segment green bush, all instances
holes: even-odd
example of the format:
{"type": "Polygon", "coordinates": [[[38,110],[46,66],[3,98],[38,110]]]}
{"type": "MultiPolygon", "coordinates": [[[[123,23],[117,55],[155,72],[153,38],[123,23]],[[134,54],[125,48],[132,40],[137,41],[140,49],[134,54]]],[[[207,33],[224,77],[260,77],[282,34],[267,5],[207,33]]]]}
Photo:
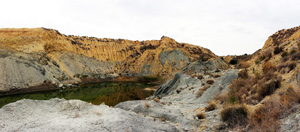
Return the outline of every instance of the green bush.
{"type": "Polygon", "coordinates": [[[229,63],[233,65],[237,64],[239,62],[235,59],[231,59],[229,63]]]}
{"type": "Polygon", "coordinates": [[[281,48],[277,46],[276,48],[275,46],[274,53],[274,54],[278,54],[282,52],[282,48],[281,48]]]}

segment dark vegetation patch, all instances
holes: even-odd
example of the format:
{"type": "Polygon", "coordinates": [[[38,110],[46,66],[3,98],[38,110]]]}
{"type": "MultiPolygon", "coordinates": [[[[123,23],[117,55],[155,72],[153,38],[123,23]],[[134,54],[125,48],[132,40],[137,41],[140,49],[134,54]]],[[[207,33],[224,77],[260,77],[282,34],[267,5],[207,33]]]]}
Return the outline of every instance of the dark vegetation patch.
{"type": "Polygon", "coordinates": [[[236,126],[243,126],[247,124],[248,122],[248,112],[247,108],[243,105],[239,105],[237,106],[231,106],[223,109],[220,114],[221,114],[221,117],[222,121],[228,124],[228,126],[232,128],[236,126]]]}

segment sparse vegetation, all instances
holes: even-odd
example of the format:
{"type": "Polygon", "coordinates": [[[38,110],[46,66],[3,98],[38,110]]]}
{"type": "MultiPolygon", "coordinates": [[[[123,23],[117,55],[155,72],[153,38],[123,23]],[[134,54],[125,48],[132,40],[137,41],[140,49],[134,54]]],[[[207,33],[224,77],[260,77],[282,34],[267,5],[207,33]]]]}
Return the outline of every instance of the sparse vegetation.
{"type": "Polygon", "coordinates": [[[252,114],[250,118],[252,122],[248,122],[251,124],[252,130],[269,131],[277,131],[279,128],[279,121],[278,119],[281,114],[285,109],[283,105],[276,99],[272,99],[265,102],[264,103],[264,104],[257,108],[255,110],[252,114]]]}

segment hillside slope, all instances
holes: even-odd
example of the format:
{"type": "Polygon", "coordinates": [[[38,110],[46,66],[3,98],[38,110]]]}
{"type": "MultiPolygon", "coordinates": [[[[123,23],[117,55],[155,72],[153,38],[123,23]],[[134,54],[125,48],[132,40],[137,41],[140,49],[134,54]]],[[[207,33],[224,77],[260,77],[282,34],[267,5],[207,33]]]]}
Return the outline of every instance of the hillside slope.
{"type": "Polygon", "coordinates": [[[233,81],[228,93],[224,93],[217,98],[223,103],[224,112],[240,108],[247,109],[247,111],[242,112],[234,117],[225,117],[230,115],[223,114],[224,116],[224,121],[231,125],[237,129],[243,129],[247,131],[290,131],[299,130],[298,125],[287,125],[291,120],[295,119],[296,121],[291,123],[297,123],[298,119],[294,116],[299,116],[299,111],[298,111],[300,100],[300,27],[296,27],[289,29],[284,29],[277,32],[269,37],[262,48],[251,55],[246,55],[235,57],[227,57],[237,60],[236,68],[240,68],[239,74],[239,78],[233,81]],[[234,122],[235,118],[244,119],[244,123],[240,123],[234,122]]]}

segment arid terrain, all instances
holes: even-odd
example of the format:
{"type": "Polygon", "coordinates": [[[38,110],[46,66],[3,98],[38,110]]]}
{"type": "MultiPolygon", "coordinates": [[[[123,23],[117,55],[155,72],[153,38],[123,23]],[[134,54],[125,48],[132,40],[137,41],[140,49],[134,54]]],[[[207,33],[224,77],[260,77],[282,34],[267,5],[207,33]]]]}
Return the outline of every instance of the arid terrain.
{"type": "Polygon", "coordinates": [[[53,99],[40,101],[24,99],[4,106],[0,109],[0,131],[132,131],[295,131],[299,130],[300,114],[300,59],[300,26],[289,29],[283,29],[270,36],[262,47],[253,54],[236,56],[217,56],[208,49],[190,44],[176,42],[174,39],[164,36],[159,40],[135,41],[120,39],[101,39],[92,37],[65,35],[55,30],[43,28],[27,29],[0,29],[0,96],[28,92],[66,88],[90,82],[113,81],[155,81],[159,86],[153,95],[144,100],[139,100],[122,102],[113,107],[109,107],[104,104],[94,105],[78,100],[53,99]]]}

